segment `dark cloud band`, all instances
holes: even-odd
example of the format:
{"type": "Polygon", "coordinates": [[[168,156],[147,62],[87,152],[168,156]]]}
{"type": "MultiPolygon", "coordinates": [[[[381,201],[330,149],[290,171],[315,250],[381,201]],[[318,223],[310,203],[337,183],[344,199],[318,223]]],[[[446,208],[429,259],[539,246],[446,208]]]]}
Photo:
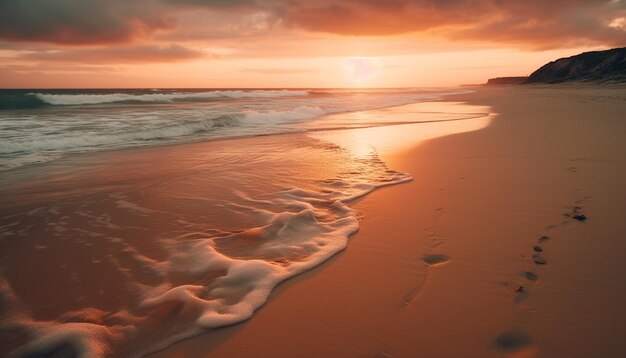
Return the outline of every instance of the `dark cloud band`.
{"type": "Polygon", "coordinates": [[[144,45],[142,46],[124,46],[97,48],[78,48],[50,51],[31,52],[20,56],[21,59],[51,62],[81,63],[98,64],[126,64],[152,62],[152,63],[163,62],[176,62],[190,60],[200,58],[213,57],[212,55],[178,45],[161,46],[151,45],[144,45]]]}
{"type": "Polygon", "coordinates": [[[40,42],[67,44],[94,44],[127,42],[139,36],[149,34],[161,29],[170,29],[173,25],[159,1],[145,0],[133,1],[113,0],[0,0],[0,38],[11,41],[40,42]]]}
{"type": "MultiPolygon", "coordinates": [[[[204,10],[234,14],[266,13],[278,20],[283,28],[299,28],[307,31],[359,36],[385,36],[428,31],[449,38],[529,44],[539,47],[588,44],[626,45],[625,28],[611,25],[618,19],[626,17],[626,0],[537,0],[515,1],[487,0],[307,0],[62,0],[0,0],[0,39],[16,42],[38,42],[71,45],[84,45],[124,43],[151,36],[154,32],[183,30],[191,24],[196,28],[200,25],[176,21],[179,12],[204,10]]],[[[201,23],[202,26],[211,27],[211,23],[201,23]]],[[[237,22],[237,16],[232,16],[233,21],[237,22]]]]}

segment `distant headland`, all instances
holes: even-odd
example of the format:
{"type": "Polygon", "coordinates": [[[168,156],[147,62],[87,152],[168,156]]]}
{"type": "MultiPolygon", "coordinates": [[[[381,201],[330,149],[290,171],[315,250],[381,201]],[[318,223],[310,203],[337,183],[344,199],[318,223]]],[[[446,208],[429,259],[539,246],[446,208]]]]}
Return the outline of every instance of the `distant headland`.
{"type": "Polygon", "coordinates": [[[571,57],[563,58],[551,62],[543,66],[527,77],[502,77],[489,79],[486,85],[506,85],[529,84],[554,84],[578,82],[579,83],[622,83],[626,82],[626,47],[600,51],[586,52],[571,57]]]}

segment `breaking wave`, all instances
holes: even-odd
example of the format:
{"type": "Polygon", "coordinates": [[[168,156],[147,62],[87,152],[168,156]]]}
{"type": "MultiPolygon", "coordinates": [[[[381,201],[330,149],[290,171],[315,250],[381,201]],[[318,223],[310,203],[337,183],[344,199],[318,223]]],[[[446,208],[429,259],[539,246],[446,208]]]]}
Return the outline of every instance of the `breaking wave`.
{"type": "Polygon", "coordinates": [[[79,105],[100,104],[120,102],[170,102],[178,100],[240,98],[269,98],[299,96],[307,96],[309,91],[275,90],[254,90],[250,91],[238,90],[228,90],[224,91],[190,92],[154,93],[143,93],[139,94],[125,93],[95,94],[61,94],[39,93],[28,93],[27,96],[33,96],[46,103],[52,105],[79,105]]]}
{"type": "MultiPolygon", "coordinates": [[[[78,149],[83,151],[103,147],[108,147],[125,145],[129,146],[152,140],[174,140],[217,130],[246,126],[249,134],[270,132],[275,133],[293,131],[289,128],[279,128],[273,126],[317,117],[327,113],[319,107],[303,106],[292,110],[282,111],[261,111],[249,110],[234,114],[221,116],[195,121],[189,121],[161,127],[128,131],[110,132],[73,132],[36,138],[36,140],[29,139],[23,140],[9,140],[0,142],[0,154],[5,154],[48,151],[53,150],[74,150],[78,149]]],[[[235,132],[231,135],[245,134],[245,132],[235,132]]],[[[224,137],[229,136],[222,133],[224,137]]]]}
{"type": "MultiPolygon", "coordinates": [[[[277,90],[220,89],[200,90],[174,89],[170,90],[148,89],[133,90],[0,90],[0,171],[16,168],[25,165],[52,161],[71,153],[201,140],[275,134],[324,128],[325,122],[314,123],[316,119],[328,114],[359,111],[397,106],[427,100],[435,100],[443,96],[464,92],[457,90],[444,92],[394,89],[310,90],[281,89],[277,90]]],[[[386,121],[380,117],[370,120],[372,126],[386,121]]],[[[361,121],[358,125],[369,125],[361,121]]]]}

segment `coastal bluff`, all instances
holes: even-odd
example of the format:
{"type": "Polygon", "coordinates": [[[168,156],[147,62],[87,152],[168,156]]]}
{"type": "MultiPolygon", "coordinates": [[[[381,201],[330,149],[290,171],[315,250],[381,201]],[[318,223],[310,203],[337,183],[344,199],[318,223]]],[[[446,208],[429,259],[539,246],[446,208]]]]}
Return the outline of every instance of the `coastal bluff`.
{"type": "Polygon", "coordinates": [[[574,56],[559,59],[548,63],[533,72],[528,78],[520,77],[504,77],[489,79],[487,85],[532,84],[588,83],[622,83],[626,82],[626,47],[600,51],[595,51],[582,53],[574,56]]]}
{"type": "Polygon", "coordinates": [[[518,76],[516,77],[501,77],[493,78],[489,79],[486,85],[490,86],[495,85],[514,85],[521,84],[525,83],[528,79],[528,77],[522,76],[518,76]]]}

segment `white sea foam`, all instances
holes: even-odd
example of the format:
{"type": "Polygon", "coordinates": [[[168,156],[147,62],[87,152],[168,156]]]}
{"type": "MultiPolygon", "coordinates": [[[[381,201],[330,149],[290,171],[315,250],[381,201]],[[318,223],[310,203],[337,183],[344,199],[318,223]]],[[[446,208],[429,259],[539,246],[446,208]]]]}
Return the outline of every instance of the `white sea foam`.
{"type": "Polygon", "coordinates": [[[0,142],[0,154],[27,153],[57,150],[70,150],[74,149],[91,150],[98,147],[108,147],[122,145],[132,145],[142,141],[148,141],[156,139],[165,140],[172,140],[179,139],[192,135],[200,135],[218,129],[240,127],[244,130],[231,132],[231,136],[251,133],[250,130],[255,129],[257,133],[265,133],[269,130],[273,133],[292,131],[294,129],[274,127],[279,124],[284,124],[314,118],[327,113],[319,107],[303,106],[284,111],[268,110],[263,111],[249,110],[219,117],[196,121],[183,121],[183,123],[160,127],[126,131],[100,132],[76,131],[58,135],[48,135],[44,137],[23,139],[7,140],[0,142]]]}
{"type": "MultiPolygon", "coordinates": [[[[209,143],[201,155],[176,155],[174,169],[166,159],[162,164],[145,163],[146,156],[123,152],[123,160],[105,163],[84,163],[88,170],[74,177],[70,172],[55,177],[32,175],[20,177],[19,186],[9,181],[0,194],[10,199],[0,203],[0,209],[15,214],[0,218],[0,237],[7,232],[11,239],[3,244],[45,243],[47,248],[35,252],[50,255],[54,260],[42,260],[39,267],[69,267],[67,272],[84,274],[63,290],[54,290],[56,300],[71,297],[58,307],[38,298],[51,290],[47,285],[37,286],[36,280],[66,279],[64,272],[43,273],[3,271],[0,275],[0,330],[24,337],[9,348],[0,347],[0,355],[6,352],[19,356],[51,355],[69,350],[83,357],[116,356],[142,356],[196,334],[249,319],[280,282],[317,266],[345,248],[351,235],[359,229],[359,216],[349,203],[378,188],[411,180],[411,176],[387,168],[370,139],[363,151],[350,140],[344,141],[326,141],[302,135],[291,141],[273,140],[209,143]],[[65,261],[52,254],[64,251],[72,247],[72,259],[65,261]],[[105,293],[98,296],[91,285],[95,281],[106,281],[99,286],[105,293]],[[53,313],[37,317],[38,304],[53,313]],[[17,288],[21,282],[27,282],[32,291],[17,288]],[[87,263],[79,261],[82,254],[88,257],[87,263]],[[46,231],[37,231],[43,225],[46,231]]],[[[238,122],[283,124],[303,120],[330,109],[317,107],[292,105],[291,112],[256,109],[252,112],[239,111],[238,122]]],[[[31,258],[32,252],[15,250],[17,254],[31,258]]],[[[416,134],[407,131],[407,138],[416,134]]]]}
{"type": "Polygon", "coordinates": [[[163,139],[172,138],[204,132],[212,130],[216,128],[232,126],[236,125],[237,118],[218,118],[204,121],[178,124],[165,127],[115,133],[74,132],[67,135],[48,136],[43,138],[38,138],[34,141],[28,140],[21,140],[7,141],[0,143],[0,153],[12,153],[69,149],[82,148],[86,150],[100,146],[108,146],[123,143],[131,144],[137,141],[144,141],[159,138],[163,139]]]}
{"type": "Polygon", "coordinates": [[[245,117],[245,122],[249,124],[261,124],[265,125],[270,124],[281,124],[315,118],[331,112],[330,110],[325,110],[319,107],[313,106],[302,106],[286,111],[279,111],[275,110],[263,111],[248,110],[243,113],[245,117]]]}
{"type": "MultiPolygon", "coordinates": [[[[25,165],[51,161],[71,153],[198,140],[257,135],[264,135],[315,129],[329,123],[311,121],[326,114],[376,109],[435,99],[443,95],[462,93],[462,91],[434,92],[423,92],[408,90],[334,90],[321,92],[301,90],[233,90],[229,91],[213,90],[188,92],[180,91],[152,90],[143,92],[131,91],[105,94],[81,93],[31,93],[25,96],[35,97],[58,106],[35,108],[29,110],[0,112],[0,170],[7,170],[25,165]],[[145,105],[127,105],[129,101],[142,101],[145,105]],[[106,106],[83,105],[83,104],[111,103],[106,106]]],[[[358,126],[377,125],[381,124],[358,122],[358,126]]],[[[378,118],[377,122],[384,122],[386,118],[378,118]]]]}
{"type": "MultiPolygon", "coordinates": [[[[348,206],[349,202],[383,185],[395,184],[411,180],[409,175],[389,170],[374,153],[370,158],[356,160],[350,169],[359,169],[357,173],[320,181],[312,188],[295,188],[278,192],[259,200],[247,197],[241,192],[233,204],[259,212],[266,222],[262,225],[224,235],[183,234],[161,244],[171,250],[167,258],[159,260],[148,258],[123,242],[111,244],[122,246],[122,256],[114,260],[120,272],[128,272],[130,282],[123,283],[143,298],[135,309],[105,312],[94,307],[66,313],[59,319],[51,321],[39,321],[22,312],[3,322],[3,328],[27,333],[31,339],[12,353],[18,355],[45,355],[63,349],[70,349],[81,357],[100,357],[112,355],[144,355],[202,331],[239,323],[250,318],[256,310],[266,302],[272,291],[280,282],[317,266],[345,248],[351,235],[359,229],[359,219],[356,211],[348,206]],[[147,286],[135,281],[133,277],[139,273],[146,274],[148,269],[163,280],[184,275],[190,282],[184,283],[169,281],[153,286],[147,286]],[[175,306],[175,325],[179,329],[170,334],[164,327],[154,326],[169,317],[161,317],[175,306]],[[128,270],[130,262],[139,272],[128,270]],[[200,282],[192,280],[203,277],[208,279],[200,282]],[[152,334],[160,334],[158,339],[153,338],[152,334]],[[161,329],[166,333],[153,333],[161,329]]],[[[19,308],[19,298],[13,293],[9,284],[0,277],[0,294],[13,301],[11,308],[19,308]]],[[[137,205],[120,195],[113,195],[112,200],[125,211],[129,206],[134,212],[137,205]]],[[[337,147],[325,146],[324,151],[344,153],[337,147]]],[[[351,161],[350,157],[336,157],[351,161]]]]}
{"type": "Polygon", "coordinates": [[[304,96],[309,95],[308,91],[278,90],[252,90],[248,91],[240,90],[228,90],[224,91],[190,92],[154,93],[141,94],[123,93],[99,94],[61,94],[39,93],[30,93],[30,94],[47,103],[53,105],[75,105],[98,104],[121,102],[170,102],[176,100],[188,99],[235,98],[270,98],[281,97],[304,96]]]}

